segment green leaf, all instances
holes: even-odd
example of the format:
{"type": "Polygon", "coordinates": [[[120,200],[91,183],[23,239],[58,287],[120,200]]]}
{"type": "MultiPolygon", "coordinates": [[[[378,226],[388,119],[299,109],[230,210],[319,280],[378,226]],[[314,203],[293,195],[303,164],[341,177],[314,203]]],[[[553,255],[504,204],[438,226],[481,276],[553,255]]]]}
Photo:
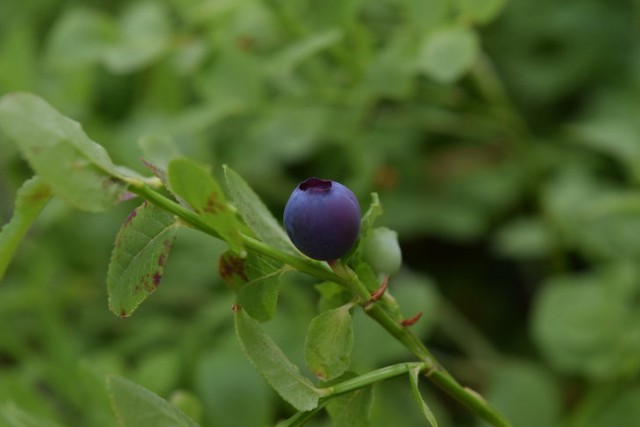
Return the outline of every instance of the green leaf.
{"type": "Polygon", "coordinates": [[[200,215],[206,223],[219,233],[222,238],[227,242],[232,250],[239,254],[243,254],[244,250],[240,233],[241,224],[229,205],[218,183],[206,168],[188,159],[180,158],[170,162],[168,170],[168,176],[172,191],[191,205],[194,211],[200,215]]]}
{"type": "Polygon", "coordinates": [[[373,229],[375,222],[379,216],[383,215],[383,209],[381,204],[377,193],[372,193],[370,206],[363,216],[361,222],[361,232],[365,237],[373,229]]]}
{"type": "Polygon", "coordinates": [[[334,28],[313,34],[292,44],[282,51],[274,56],[269,68],[272,75],[286,77],[292,72],[295,67],[309,58],[339,42],[343,36],[343,32],[334,28]]]}
{"type": "Polygon", "coordinates": [[[224,167],[225,177],[234,203],[243,219],[260,240],[280,250],[294,254],[299,254],[293,247],[289,238],[279,223],[259,197],[242,178],[242,177],[226,165],[224,167]]]}
{"type": "Polygon", "coordinates": [[[507,2],[507,0],[457,0],[457,6],[464,17],[478,23],[487,23],[494,19],[503,9],[507,2]]]}
{"type": "MultiPolygon", "coordinates": [[[[327,411],[331,418],[332,426],[337,427],[367,427],[371,426],[370,417],[373,401],[373,389],[371,385],[368,385],[347,393],[331,398],[326,407],[327,411]]],[[[359,376],[352,372],[347,372],[339,377],[323,385],[328,386],[334,386],[351,379],[357,378],[359,376]]]]}
{"type": "Polygon", "coordinates": [[[195,427],[199,425],[173,405],[145,388],[119,376],[110,376],[107,380],[107,385],[111,402],[120,427],[195,427]]]}
{"type": "Polygon", "coordinates": [[[11,403],[4,403],[0,408],[0,426],[7,427],[59,427],[60,425],[50,420],[39,417],[27,412],[21,408],[10,402],[11,403]]]}
{"type": "Polygon", "coordinates": [[[319,311],[322,312],[340,307],[348,303],[353,300],[353,294],[349,289],[342,285],[337,284],[333,282],[323,282],[316,285],[315,288],[320,295],[320,298],[318,304],[319,311]]]}
{"type": "Polygon", "coordinates": [[[437,427],[438,425],[437,421],[433,413],[427,404],[422,397],[419,389],[419,385],[420,367],[410,370],[409,376],[411,387],[412,394],[416,402],[420,408],[423,415],[432,427],[437,427]]]}
{"type": "Polygon", "coordinates": [[[71,70],[97,63],[101,60],[108,46],[117,36],[117,27],[111,18],[106,14],[90,9],[72,9],[60,16],[49,36],[46,55],[48,61],[53,67],[66,70],[71,70]]]}
{"type": "Polygon", "coordinates": [[[171,33],[171,21],[166,6],[159,2],[143,1],[131,4],[125,11],[119,22],[119,40],[110,46],[104,53],[103,59],[107,67],[115,73],[126,73],[134,71],[150,64],[162,55],[168,47],[171,33]]]}
{"type": "Polygon", "coordinates": [[[479,44],[476,32],[466,27],[459,26],[457,27],[444,28],[429,34],[422,47],[419,60],[419,66],[422,71],[435,80],[442,83],[450,83],[454,82],[464,75],[473,65],[479,52],[479,44]]]}
{"type": "Polygon", "coordinates": [[[126,188],[124,184],[115,179],[121,176],[120,171],[111,161],[105,149],[88,138],[78,123],[62,115],[39,97],[24,93],[13,93],[0,98],[0,127],[17,145],[36,173],[50,185],[54,193],[64,198],[77,208],[89,211],[100,211],[108,209],[118,203],[126,188]]]}
{"type": "Polygon", "coordinates": [[[109,297],[109,306],[111,311],[121,317],[127,317],[135,310],[140,303],[156,290],[160,282],[169,253],[177,234],[176,229],[177,223],[172,215],[153,205],[146,202],[131,213],[117,234],[114,248],[112,252],[107,278],[109,297]]]}
{"type": "Polygon", "coordinates": [[[236,332],[244,352],[252,363],[284,400],[300,411],[308,411],[313,409],[317,406],[322,394],[306,377],[302,376],[297,366],[292,363],[276,344],[261,328],[259,322],[249,316],[245,311],[240,309],[236,311],[235,316],[236,332]]]}
{"type": "Polygon", "coordinates": [[[349,367],[351,363],[351,352],[353,348],[353,326],[350,312],[351,304],[347,304],[341,307],[323,312],[312,320],[309,326],[305,346],[305,358],[307,366],[317,377],[323,380],[330,380],[343,374],[349,367]]]}
{"type": "Polygon", "coordinates": [[[373,402],[373,389],[370,385],[346,394],[333,398],[327,406],[327,411],[331,418],[333,427],[368,427],[371,425],[370,420],[370,415],[373,402]]]}
{"type": "Polygon", "coordinates": [[[640,387],[636,386],[624,389],[604,404],[588,421],[586,425],[597,426],[630,426],[640,424],[640,405],[637,404],[640,402],[640,387]]]}
{"type": "Polygon", "coordinates": [[[26,181],[18,191],[16,196],[15,209],[12,217],[9,222],[0,229],[0,280],[2,280],[7,267],[11,260],[16,250],[18,245],[50,198],[51,196],[51,188],[38,176],[26,181]]]}
{"type": "Polygon", "coordinates": [[[640,326],[635,301],[637,290],[637,275],[624,268],[613,268],[594,273],[579,275],[571,275],[553,278],[544,287],[539,295],[534,308],[532,322],[534,338],[542,353],[555,368],[570,374],[577,374],[597,380],[611,379],[635,375],[640,369],[640,341],[636,330],[640,326]]]}
{"type": "MultiPolygon", "coordinates": [[[[525,427],[550,426],[558,425],[562,408],[561,404],[562,400],[561,390],[550,371],[532,363],[515,361],[498,364],[492,371],[489,384],[484,394],[487,399],[511,421],[514,426],[525,427]]],[[[487,422],[482,426],[490,426],[487,422]]],[[[608,425],[606,424],[593,424],[597,425],[608,425]]]]}
{"type": "Polygon", "coordinates": [[[275,315],[280,286],[280,276],[284,271],[284,265],[252,252],[246,257],[240,257],[231,251],[227,251],[219,258],[219,273],[225,281],[238,291],[238,304],[252,317],[260,321],[268,321],[275,315]]]}
{"type": "Polygon", "coordinates": [[[364,246],[363,243],[367,241],[370,234],[374,227],[376,219],[383,214],[383,209],[381,203],[380,203],[378,194],[374,192],[375,193],[371,193],[371,202],[369,207],[361,219],[361,225],[358,239],[351,253],[346,255],[348,263],[350,259],[360,259],[364,250],[364,246]]]}
{"type": "Polygon", "coordinates": [[[543,222],[536,218],[519,218],[507,223],[497,232],[493,242],[500,254],[516,258],[527,259],[532,259],[541,258],[548,254],[553,248],[553,237],[550,231],[543,222]]]}

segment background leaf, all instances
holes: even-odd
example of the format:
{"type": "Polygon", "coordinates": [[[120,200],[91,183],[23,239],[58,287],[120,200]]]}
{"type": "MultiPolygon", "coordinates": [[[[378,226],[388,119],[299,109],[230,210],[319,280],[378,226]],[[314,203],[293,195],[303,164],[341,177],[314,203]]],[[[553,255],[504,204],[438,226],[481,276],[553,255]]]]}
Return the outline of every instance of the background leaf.
{"type": "Polygon", "coordinates": [[[353,348],[353,326],[350,311],[351,303],[341,307],[325,311],[313,319],[309,326],[305,346],[305,358],[307,366],[317,377],[323,380],[330,380],[341,375],[351,366],[351,352],[353,348]]]}
{"type": "Polygon", "coordinates": [[[471,67],[474,63],[478,54],[479,46],[476,33],[471,29],[464,27],[452,27],[438,30],[429,35],[424,42],[420,55],[419,62],[420,69],[435,80],[444,83],[450,83],[455,81],[464,75],[471,67]]]}
{"type": "Polygon", "coordinates": [[[236,332],[245,354],[253,364],[284,400],[300,411],[307,411],[315,408],[322,395],[306,377],[302,376],[297,366],[292,363],[276,344],[261,328],[259,323],[242,310],[238,310],[235,315],[236,332]]]}
{"type": "Polygon", "coordinates": [[[0,282],[8,265],[16,250],[19,243],[24,237],[40,212],[48,202],[51,196],[51,192],[50,188],[43,180],[38,177],[34,177],[24,183],[18,191],[16,196],[14,213],[10,221],[4,225],[0,230],[0,282]]]}
{"type": "Polygon", "coordinates": [[[198,427],[197,423],[192,420],[176,407],[150,391],[124,378],[115,375],[108,377],[107,384],[114,411],[120,427],[198,427]]]}
{"type": "Polygon", "coordinates": [[[78,123],[65,117],[39,97],[23,93],[14,93],[0,98],[0,127],[17,145],[34,170],[50,185],[54,192],[67,200],[77,208],[90,211],[99,211],[107,209],[117,204],[125,190],[125,185],[113,178],[120,176],[120,172],[113,164],[104,148],[89,139],[78,123]]]}
{"type": "Polygon", "coordinates": [[[172,215],[151,204],[145,203],[134,210],[125,221],[117,235],[107,275],[107,282],[109,293],[109,308],[115,314],[121,317],[127,317],[135,310],[140,303],[156,290],[160,283],[168,256],[177,234],[175,219],[172,215]]]}
{"type": "MultiPolygon", "coordinates": [[[[557,383],[552,376],[551,372],[538,365],[522,361],[513,360],[501,365],[492,376],[485,394],[506,417],[514,426],[531,427],[546,425],[552,426],[558,424],[561,407],[562,397],[557,383]]],[[[489,426],[485,422],[482,426],[489,426]]],[[[600,424],[604,426],[609,424],[600,424]]]]}

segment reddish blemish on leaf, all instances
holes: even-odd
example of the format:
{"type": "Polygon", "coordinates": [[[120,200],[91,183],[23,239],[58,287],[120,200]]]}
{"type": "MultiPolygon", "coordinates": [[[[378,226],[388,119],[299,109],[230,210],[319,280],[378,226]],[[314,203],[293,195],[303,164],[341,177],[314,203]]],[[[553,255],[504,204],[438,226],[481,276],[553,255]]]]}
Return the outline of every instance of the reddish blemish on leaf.
{"type": "Polygon", "coordinates": [[[161,253],[158,259],[158,264],[160,267],[164,267],[166,263],[166,255],[165,253],[161,253]]]}
{"type": "Polygon", "coordinates": [[[234,313],[238,313],[241,309],[240,305],[236,304],[233,304],[232,307],[232,312],[234,313]]]}
{"type": "Polygon", "coordinates": [[[227,283],[234,284],[235,282],[234,278],[240,278],[243,282],[247,282],[249,280],[245,269],[245,260],[242,258],[229,253],[224,253],[219,260],[219,274],[227,283]]]}
{"type": "Polygon", "coordinates": [[[130,213],[123,224],[123,227],[127,225],[136,217],[138,210],[138,208],[132,210],[131,213],[130,213]]]}
{"type": "Polygon", "coordinates": [[[141,160],[146,167],[158,178],[162,178],[164,174],[159,168],[152,163],[143,158],[141,158],[141,160]]]}
{"type": "Polygon", "coordinates": [[[153,276],[153,282],[154,288],[157,288],[159,286],[161,278],[162,278],[162,273],[158,272],[155,272],[153,276]]]}
{"type": "Polygon", "coordinates": [[[121,318],[125,318],[129,316],[129,315],[126,310],[122,309],[119,313],[119,317],[121,318]]]}

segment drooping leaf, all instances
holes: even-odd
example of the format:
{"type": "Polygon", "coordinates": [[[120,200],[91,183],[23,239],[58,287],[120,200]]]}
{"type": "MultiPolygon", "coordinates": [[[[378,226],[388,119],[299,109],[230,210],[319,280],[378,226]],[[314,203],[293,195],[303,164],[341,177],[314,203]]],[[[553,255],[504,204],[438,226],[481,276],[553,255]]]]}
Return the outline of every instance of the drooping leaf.
{"type": "Polygon", "coordinates": [[[238,304],[253,318],[260,321],[270,320],[275,314],[280,285],[279,279],[284,270],[282,264],[252,252],[245,257],[240,257],[231,251],[227,251],[220,257],[218,266],[221,277],[238,292],[238,304]]]}
{"type": "Polygon", "coordinates": [[[64,116],[39,97],[24,93],[13,93],[0,98],[0,129],[14,141],[35,172],[50,185],[54,193],[64,198],[77,208],[89,211],[100,211],[108,209],[118,203],[126,188],[124,184],[115,178],[121,177],[121,171],[113,164],[104,148],[88,138],[78,123],[64,116]]]}
{"type": "Polygon", "coordinates": [[[205,222],[220,234],[234,252],[241,254],[244,252],[241,236],[239,231],[242,226],[229,205],[218,183],[206,168],[188,159],[179,158],[169,162],[168,175],[171,190],[178,196],[182,198],[202,217],[205,222]]]}
{"type": "MultiPolygon", "coordinates": [[[[368,386],[356,390],[352,392],[332,398],[326,408],[331,418],[334,427],[369,427],[371,424],[370,417],[373,401],[373,390],[372,386],[368,386]]],[[[348,372],[330,383],[335,383],[358,376],[352,372],[348,372]]]]}
{"type": "Polygon", "coordinates": [[[2,280],[7,267],[13,256],[18,245],[29,229],[42,209],[51,197],[51,188],[38,176],[26,181],[18,191],[16,197],[14,214],[8,223],[3,226],[0,230],[0,280],[2,280]]]}
{"type": "Polygon", "coordinates": [[[276,248],[290,253],[297,254],[283,228],[259,197],[243,179],[232,169],[225,165],[224,168],[225,177],[233,199],[234,203],[243,219],[260,240],[276,248]]]}
{"type": "Polygon", "coordinates": [[[112,252],[107,278],[109,297],[109,306],[111,311],[121,317],[127,317],[135,310],[140,303],[156,290],[161,280],[169,253],[177,234],[176,227],[176,221],[172,215],[153,205],[146,202],[131,213],[117,234],[114,248],[112,252]]]}
{"type": "Polygon", "coordinates": [[[347,304],[341,307],[323,312],[312,320],[309,326],[305,347],[305,358],[307,366],[317,377],[323,380],[329,380],[340,376],[349,368],[351,361],[351,353],[353,346],[353,326],[350,312],[351,304],[347,304]]]}
{"type": "Polygon", "coordinates": [[[444,83],[452,83],[464,75],[471,67],[474,63],[479,51],[479,44],[477,34],[471,29],[461,26],[456,27],[444,28],[429,34],[424,43],[420,54],[419,63],[420,69],[429,76],[439,82],[444,83]]]}
{"type": "Polygon", "coordinates": [[[173,405],[145,388],[126,379],[118,376],[110,376],[107,380],[107,385],[112,405],[120,427],[197,427],[198,424],[173,405]]]}
{"type": "Polygon", "coordinates": [[[419,382],[420,368],[414,368],[409,372],[409,376],[412,394],[422,413],[425,418],[429,423],[433,427],[437,427],[438,425],[437,421],[433,413],[423,398],[420,392],[419,387],[419,382]]]}
{"type": "Polygon", "coordinates": [[[250,317],[245,311],[240,309],[236,311],[235,316],[236,332],[244,352],[252,363],[284,400],[300,411],[308,411],[313,409],[317,406],[322,394],[309,380],[301,374],[297,366],[292,363],[276,344],[262,329],[258,321],[250,317]]]}

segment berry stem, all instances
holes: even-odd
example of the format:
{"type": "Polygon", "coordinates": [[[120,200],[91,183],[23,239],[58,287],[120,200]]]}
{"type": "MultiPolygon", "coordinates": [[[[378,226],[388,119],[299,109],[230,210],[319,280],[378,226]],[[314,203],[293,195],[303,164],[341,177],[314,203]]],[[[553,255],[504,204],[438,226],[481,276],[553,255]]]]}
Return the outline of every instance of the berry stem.
{"type": "MultiPolygon", "coordinates": [[[[327,264],[283,252],[247,235],[242,234],[243,243],[246,248],[289,265],[304,273],[348,287],[359,299],[366,314],[378,323],[417,357],[424,367],[423,371],[425,376],[456,400],[470,408],[474,412],[497,427],[510,427],[510,423],[494,408],[477,393],[460,385],[437,361],[417,336],[408,328],[402,326],[385,308],[388,303],[387,298],[382,298],[375,304],[367,304],[371,298],[371,293],[358,277],[356,273],[339,260],[330,262],[330,269],[327,264]]],[[[199,230],[221,240],[220,235],[194,212],[168,198],[141,181],[131,181],[129,187],[130,191],[174,214],[186,223],[199,230]]]]}

